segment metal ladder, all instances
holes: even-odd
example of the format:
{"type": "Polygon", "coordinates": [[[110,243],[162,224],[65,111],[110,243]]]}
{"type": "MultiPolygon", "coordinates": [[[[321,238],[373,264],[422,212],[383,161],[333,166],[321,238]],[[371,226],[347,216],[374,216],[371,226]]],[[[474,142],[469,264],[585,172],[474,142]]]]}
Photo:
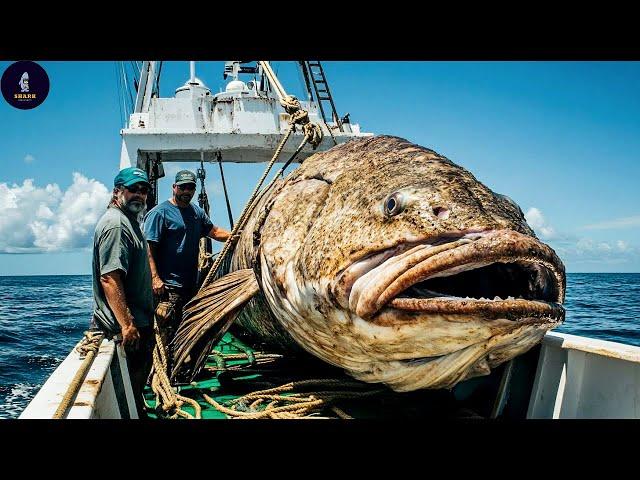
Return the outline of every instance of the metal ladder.
{"type": "Polygon", "coordinates": [[[308,76],[310,79],[316,95],[316,99],[320,109],[322,117],[326,125],[326,118],[323,106],[323,102],[329,102],[331,108],[333,120],[338,127],[340,131],[343,131],[342,123],[337,113],[333,99],[320,61],[305,61],[304,63],[308,71],[308,76]]]}

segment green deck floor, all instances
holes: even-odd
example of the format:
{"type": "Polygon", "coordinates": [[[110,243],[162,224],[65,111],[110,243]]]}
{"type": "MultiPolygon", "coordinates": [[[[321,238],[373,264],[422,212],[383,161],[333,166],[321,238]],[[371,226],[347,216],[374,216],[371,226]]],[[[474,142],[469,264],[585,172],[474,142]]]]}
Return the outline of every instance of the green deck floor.
{"type": "MultiPolygon", "coordinates": [[[[229,418],[206,401],[203,394],[207,395],[220,404],[230,406],[230,402],[251,392],[280,386],[293,381],[297,382],[318,379],[332,379],[348,382],[349,386],[331,386],[331,391],[378,392],[358,399],[340,399],[332,401],[327,407],[312,413],[311,418],[340,418],[330,407],[335,406],[352,418],[458,418],[462,416],[450,390],[424,390],[407,393],[397,393],[383,387],[356,381],[338,369],[309,357],[299,358],[284,356],[277,358],[276,354],[256,351],[228,332],[212,351],[221,353],[209,355],[206,366],[191,385],[179,387],[179,394],[197,401],[202,408],[201,419],[225,419],[229,418]],[[243,359],[228,359],[228,355],[243,355],[243,359]]],[[[303,387],[295,389],[296,393],[304,394],[319,391],[327,392],[328,387],[303,387]]],[[[155,396],[149,385],[144,392],[148,406],[155,408],[155,396]]],[[[193,415],[194,408],[184,403],[183,410],[193,415]]],[[[259,411],[263,406],[248,410],[241,405],[241,411],[259,411]]],[[[150,413],[150,418],[158,418],[155,414],[150,413]]]]}

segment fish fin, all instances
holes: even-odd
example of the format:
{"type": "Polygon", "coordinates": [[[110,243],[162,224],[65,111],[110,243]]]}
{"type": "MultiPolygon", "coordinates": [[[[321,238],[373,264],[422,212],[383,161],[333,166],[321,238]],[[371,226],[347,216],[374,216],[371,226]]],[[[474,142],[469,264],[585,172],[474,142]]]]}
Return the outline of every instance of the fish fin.
{"type": "Polygon", "coordinates": [[[213,281],[206,287],[201,289],[185,306],[182,320],[170,345],[172,360],[171,383],[176,382],[180,376],[180,383],[190,383],[204,365],[213,345],[221,339],[244,306],[260,289],[253,269],[242,269],[227,274],[213,281]]]}

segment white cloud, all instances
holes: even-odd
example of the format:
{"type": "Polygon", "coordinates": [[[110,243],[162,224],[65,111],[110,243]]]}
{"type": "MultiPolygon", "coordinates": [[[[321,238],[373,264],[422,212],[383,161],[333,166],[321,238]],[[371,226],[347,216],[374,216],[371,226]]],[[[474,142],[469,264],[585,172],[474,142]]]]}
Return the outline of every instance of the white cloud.
{"type": "Polygon", "coordinates": [[[615,219],[608,221],[592,224],[581,227],[583,229],[604,229],[625,228],[640,227],[640,215],[635,215],[637,216],[626,217],[615,219]]]}
{"type": "Polygon", "coordinates": [[[32,179],[23,180],[23,185],[0,183],[0,208],[3,212],[0,218],[0,253],[34,253],[72,250],[90,247],[95,224],[105,210],[111,194],[105,185],[93,179],[88,179],[80,173],[74,172],[72,185],[64,192],[55,184],[49,184],[44,187],[35,186],[32,179]]]}
{"type": "Polygon", "coordinates": [[[35,157],[33,155],[29,154],[28,154],[23,158],[24,162],[29,164],[35,161],[35,157]]]}
{"type": "Polygon", "coordinates": [[[625,242],[621,240],[619,240],[616,242],[616,246],[619,251],[623,252],[628,250],[629,248],[628,244],[625,242]]]}
{"type": "Polygon", "coordinates": [[[543,214],[538,208],[530,207],[525,216],[528,223],[534,230],[540,239],[552,247],[567,266],[575,264],[582,267],[590,265],[606,266],[618,268],[620,265],[635,264],[640,260],[640,247],[636,245],[631,245],[622,240],[600,239],[596,240],[569,232],[557,231],[548,223],[543,214]]]}
{"type": "Polygon", "coordinates": [[[548,224],[541,211],[538,208],[532,207],[526,212],[525,217],[527,222],[540,237],[547,240],[551,239],[556,238],[556,233],[553,227],[548,224]]]}

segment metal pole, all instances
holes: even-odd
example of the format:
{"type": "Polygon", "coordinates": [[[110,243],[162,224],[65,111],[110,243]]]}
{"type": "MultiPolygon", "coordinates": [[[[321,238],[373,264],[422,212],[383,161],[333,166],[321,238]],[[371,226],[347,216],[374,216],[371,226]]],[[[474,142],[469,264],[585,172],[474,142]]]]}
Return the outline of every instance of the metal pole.
{"type": "Polygon", "coordinates": [[[501,415],[507,400],[509,383],[512,375],[513,367],[513,360],[510,360],[505,366],[502,374],[501,381],[499,387],[498,392],[492,411],[490,418],[496,418],[501,415]]]}

